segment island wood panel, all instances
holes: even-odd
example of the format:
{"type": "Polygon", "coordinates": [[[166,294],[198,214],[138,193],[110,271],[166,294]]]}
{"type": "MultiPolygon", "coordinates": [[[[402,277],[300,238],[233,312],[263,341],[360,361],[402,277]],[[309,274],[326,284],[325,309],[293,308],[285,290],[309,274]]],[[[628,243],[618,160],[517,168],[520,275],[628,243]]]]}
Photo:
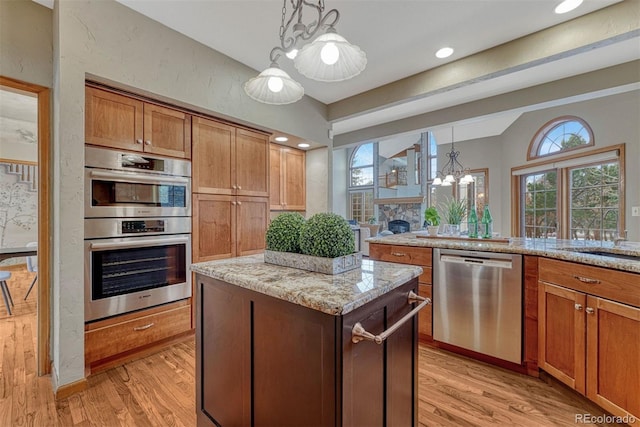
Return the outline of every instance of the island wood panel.
{"type": "Polygon", "coordinates": [[[523,361],[529,375],[538,376],[539,371],[538,368],[538,257],[526,255],[523,258],[524,286],[523,292],[524,300],[524,319],[523,332],[524,338],[523,361]]]}
{"type": "Polygon", "coordinates": [[[143,101],[87,86],[85,90],[85,143],[106,147],[135,151],[143,151],[143,101]]]}
{"type": "MultiPolygon", "coordinates": [[[[433,305],[430,304],[418,313],[419,333],[419,338],[424,341],[433,341],[433,305]]],[[[423,297],[430,298],[433,302],[432,289],[432,284],[427,284],[419,283],[418,290],[418,294],[423,297]]]]}
{"type": "Polygon", "coordinates": [[[193,194],[192,240],[192,257],[194,262],[199,262],[234,257],[236,252],[236,210],[235,197],[226,195],[193,194]]]}
{"type": "Polygon", "coordinates": [[[144,103],[144,151],[153,154],[191,159],[191,115],[187,114],[183,112],[158,105],[149,103],[144,103]]]}
{"type": "Polygon", "coordinates": [[[194,116],[192,126],[193,152],[192,166],[193,178],[192,185],[194,193],[220,194],[233,195],[234,191],[233,185],[235,185],[236,139],[235,127],[212,120],[194,116]]]}
{"type": "Polygon", "coordinates": [[[235,184],[237,187],[235,194],[247,196],[269,197],[269,169],[270,147],[268,135],[256,132],[238,128],[236,131],[236,136],[235,145],[236,149],[235,174],[235,184]]]}
{"type": "Polygon", "coordinates": [[[640,292],[638,292],[638,283],[640,283],[640,274],[620,271],[554,259],[540,258],[539,263],[539,269],[540,281],[556,284],[589,294],[596,294],[601,297],[638,307],[640,303],[640,292]]]}
{"type": "Polygon", "coordinates": [[[621,416],[628,414],[633,415],[636,419],[635,425],[640,425],[640,309],[599,298],[592,296],[587,296],[587,307],[592,308],[596,311],[591,314],[586,314],[587,330],[587,396],[599,405],[614,414],[621,416]]]}
{"type": "Polygon", "coordinates": [[[415,316],[388,338],[383,346],[366,341],[355,344],[351,341],[351,329],[356,322],[362,322],[371,328],[371,333],[380,334],[416,305],[407,303],[408,290],[417,290],[417,280],[413,279],[385,295],[343,316],[331,315],[197,274],[198,295],[197,366],[197,401],[198,425],[243,425],[304,425],[325,426],[348,425],[390,425],[417,426],[417,323],[415,316]],[[224,413],[233,415],[224,424],[217,414],[213,396],[224,396],[229,381],[244,382],[247,377],[252,381],[249,395],[240,400],[237,395],[240,386],[234,387],[233,408],[225,407],[224,413]],[[211,357],[211,352],[223,352],[230,346],[234,355],[211,357]],[[221,321],[228,311],[233,310],[232,321],[221,321]],[[252,423],[246,424],[247,415],[244,410],[250,407],[252,423]],[[224,292],[208,293],[206,288],[219,288],[224,292]],[[221,387],[213,393],[210,387],[221,387]],[[245,319],[236,318],[240,312],[245,319]],[[249,359],[251,363],[240,362],[249,359]]]}

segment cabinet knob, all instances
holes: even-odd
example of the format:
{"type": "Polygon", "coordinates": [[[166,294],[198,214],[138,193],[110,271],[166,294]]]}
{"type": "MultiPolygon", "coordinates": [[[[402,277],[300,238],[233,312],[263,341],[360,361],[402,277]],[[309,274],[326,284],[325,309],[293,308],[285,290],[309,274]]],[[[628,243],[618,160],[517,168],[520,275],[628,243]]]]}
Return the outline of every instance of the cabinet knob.
{"type": "Polygon", "coordinates": [[[145,143],[145,145],[151,145],[151,140],[146,140],[145,143]]]}
{"type": "Polygon", "coordinates": [[[236,205],[236,202],[234,201],[231,202],[232,205],[236,205]]]}
{"type": "Polygon", "coordinates": [[[237,189],[240,190],[243,188],[241,186],[237,186],[237,189]]]}
{"type": "Polygon", "coordinates": [[[241,205],[243,204],[239,201],[238,200],[237,205],[241,205]]]}
{"type": "Polygon", "coordinates": [[[594,308],[590,307],[587,307],[585,310],[587,314],[594,314],[595,311],[594,308]]]}
{"type": "Polygon", "coordinates": [[[583,307],[581,304],[575,304],[575,310],[580,311],[584,308],[583,307]]]}
{"type": "Polygon", "coordinates": [[[233,190],[234,189],[237,189],[237,186],[236,185],[232,185],[233,190]]]}
{"type": "Polygon", "coordinates": [[[142,144],[143,142],[143,140],[141,139],[136,139],[135,143],[136,142],[138,144],[142,144]]]}

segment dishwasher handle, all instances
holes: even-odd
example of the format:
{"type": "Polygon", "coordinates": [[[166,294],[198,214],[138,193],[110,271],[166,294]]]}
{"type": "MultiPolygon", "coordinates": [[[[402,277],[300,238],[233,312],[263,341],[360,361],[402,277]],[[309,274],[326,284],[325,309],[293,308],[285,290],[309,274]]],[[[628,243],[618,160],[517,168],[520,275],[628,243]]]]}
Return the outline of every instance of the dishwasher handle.
{"type": "Polygon", "coordinates": [[[496,268],[500,268],[511,269],[513,265],[512,260],[505,260],[485,258],[468,257],[462,256],[445,255],[441,255],[440,261],[444,263],[452,263],[470,265],[491,267],[496,268]]]}

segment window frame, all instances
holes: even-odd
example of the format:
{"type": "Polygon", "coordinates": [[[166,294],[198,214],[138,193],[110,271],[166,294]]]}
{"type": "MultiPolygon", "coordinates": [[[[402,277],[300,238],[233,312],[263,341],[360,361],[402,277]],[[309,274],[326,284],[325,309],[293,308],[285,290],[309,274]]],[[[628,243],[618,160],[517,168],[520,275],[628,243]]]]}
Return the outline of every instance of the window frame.
{"type": "Polygon", "coordinates": [[[563,156],[555,156],[542,161],[511,168],[511,235],[515,237],[523,237],[523,219],[521,215],[524,195],[521,185],[523,174],[517,172],[529,169],[548,170],[557,169],[558,227],[556,240],[571,239],[570,232],[570,186],[569,172],[573,169],[605,163],[605,161],[589,161],[588,157],[599,154],[617,152],[618,156],[617,160],[619,164],[619,217],[618,228],[623,231],[626,227],[626,193],[625,184],[626,170],[625,163],[626,159],[624,143],[578,153],[570,153],[563,156]],[[573,161],[571,165],[557,166],[553,164],[567,161],[573,161]],[[585,158],[585,163],[574,163],[581,158],[585,158]]]}
{"type": "Polygon", "coordinates": [[[553,119],[544,124],[535,134],[529,144],[527,152],[527,161],[547,158],[552,156],[556,156],[576,150],[586,149],[595,145],[595,141],[593,131],[586,121],[579,117],[570,115],[565,115],[553,119]],[[542,143],[548,133],[559,125],[566,122],[570,122],[572,121],[579,122],[587,131],[589,135],[589,140],[587,144],[568,148],[555,152],[544,154],[538,154],[542,143]]]}
{"type": "MultiPolygon", "coordinates": [[[[376,160],[378,151],[377,146],[377,142],[368,141],[355,147],[349,156],[348,161],[347,186],[347,199],[348,215],[350,219],[356,219],[353,216],[353,208],[351,198],[354,193],[366,193],[370,192],[373,203],[373,214],[377,221],[375,197],[377,169],[377,164],[376,160]],[[352,185],[352,171],[355,169],[359,169],[372,166],[373,174],[373,184],[357,186],[352,185]],[[369,164],[356,167],[352,167],[354,158],[360,148],[368,144],[372,144],[373,153],[372,154],[373,164],[369,165],[369,164]]],[[[357,219],[360,222],[367,222],[368,218],[361,219],[363,220],[357,219]]]]}

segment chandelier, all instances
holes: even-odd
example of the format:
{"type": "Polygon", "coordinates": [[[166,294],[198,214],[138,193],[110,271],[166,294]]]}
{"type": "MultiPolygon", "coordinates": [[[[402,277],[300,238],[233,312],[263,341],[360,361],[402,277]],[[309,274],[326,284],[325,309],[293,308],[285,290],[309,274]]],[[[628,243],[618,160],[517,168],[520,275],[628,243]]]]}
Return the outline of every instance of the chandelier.
{"type": "Polygon", "coordinates": [[[450,186],[454,183],[459,181],[460,184],[468,184],[474,181],[473,177],[470,173],[469,169],[463,166],[458,159],[461,151],[455,151],[454,144],[454,129],[452,126],[451,130],[452,136],[451,151],[447,154],[448,160],[441,170],[437,171],[437,175],[431,184],[434,186],[450,186]]]}
{"type": "Polygon", "coordinates": [[[351,44],[336,32],[335,28],[340,16],[336,8],[325,12],[324,0],[313,1],[307,0],[283,0],[282,17],[279,32],[280,45],[274,47],[270,53],[271,66],[245,83],[244,89],[248,96],[259,102],[277,105],[289,104],[298,101],[304,94],[304,88],[279,67],[278,60],[284,55],[294,61],[295,68],[303,75],[311,79],[324,82],[335,82],[349,79],[361,73],[365,68],[367,61],[365,53],[357,46],[351,44]],[[306,25],[303,16],[304,10],[308,10],[312,18],[306,25]],[[306,43],[319,32],[323,33],[310,43],[306,43]],[[290,14],[287,13],[287,2],[291,7],[290,14]]]}

